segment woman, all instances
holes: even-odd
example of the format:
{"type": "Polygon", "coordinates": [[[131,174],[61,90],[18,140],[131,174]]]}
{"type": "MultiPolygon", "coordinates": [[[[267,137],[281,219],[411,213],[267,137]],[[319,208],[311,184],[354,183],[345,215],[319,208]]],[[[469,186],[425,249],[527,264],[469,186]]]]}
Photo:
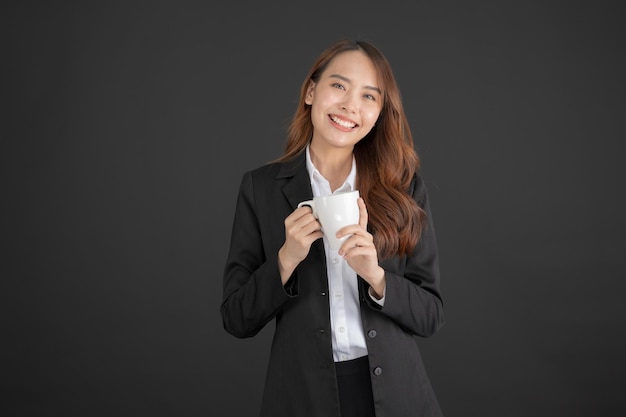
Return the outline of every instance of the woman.
{"type": "Polygon", "coordinates": [[[275,327],[260,416],[276,417],[319,416],[325,417],[374,416],[441,416],[441,411],[422,363],[417,344],[419,337],[430,337],[444,324],[443,306],[439,286],[438,254],[427,191],[419,172],[419,161],[394,77],[387,59],[373,44],[363,41],[337,41],[318,57],[302,85],[299,103],[291,124],[282,158],[244,174],[239,191],[229,252],[225,268],[221,313],[226,331],[239,338],[252,337],[274,318],[275,327]],[[341,228],[338,237],[350,235],[338,251],[331,250],[309,207],[296,208],[298,203],[314,196],[359,190],[359,223],[341,228]]]}

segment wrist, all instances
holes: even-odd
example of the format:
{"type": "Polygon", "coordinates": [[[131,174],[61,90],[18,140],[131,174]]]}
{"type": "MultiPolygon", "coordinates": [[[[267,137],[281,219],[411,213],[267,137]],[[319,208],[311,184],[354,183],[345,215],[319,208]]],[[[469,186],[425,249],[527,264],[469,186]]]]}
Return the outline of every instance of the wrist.
{"type": "Polygon", "coordinates": [[[291,262],[286,261],[284,251],[282,247],[278,253],[277,259],[279,271],[283,285],[287,282],[293,273],[297,264],[293,266],[291,262]]]}
{"type": "Polygon", "coordinates": [[[374,277],[370,282],[369,281],[372,294],[375,298],[380,299],[384,296],[385,288],[386,284],[385,275],[385,270],[380,266],[374,277]]]}

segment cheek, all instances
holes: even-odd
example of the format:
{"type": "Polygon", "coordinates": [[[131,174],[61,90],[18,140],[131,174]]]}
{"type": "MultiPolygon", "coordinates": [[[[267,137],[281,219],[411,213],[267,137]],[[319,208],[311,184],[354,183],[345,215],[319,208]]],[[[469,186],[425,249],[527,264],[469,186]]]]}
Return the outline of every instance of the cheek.
{"type": "Polygon", "coordinates": [[[380,114],[380,110],[378,109],[373,109],[369,111],[368,111],[363,114],[363,120],[366,122],[368,126],[373,126],[377,120],[380,114]]]}
{"type": "Polygon", "coordinates": [[[320,127],[323,123],[326,117],[325,113],[322,109],[322,108],[318,103],[314,103],[311,107],[311,121],[314,127],[320,127]]]}

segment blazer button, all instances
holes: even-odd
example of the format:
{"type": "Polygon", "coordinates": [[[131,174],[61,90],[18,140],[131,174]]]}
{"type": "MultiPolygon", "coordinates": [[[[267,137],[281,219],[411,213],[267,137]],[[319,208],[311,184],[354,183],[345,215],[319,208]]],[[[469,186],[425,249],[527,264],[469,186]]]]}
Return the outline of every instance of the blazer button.
{"type": "Polygon", "coordinates": [[[382,374],[382,368],[380,367],[375,367],[373,371],[374,375],[378,376],[382,374]]]}
{"type": "Polygon", "coordinates": [[[368,331],[368,336],[373,339],[374,338],[378,335],[377,334],[376,330],[372,330],[374,329],[368,331]]]}

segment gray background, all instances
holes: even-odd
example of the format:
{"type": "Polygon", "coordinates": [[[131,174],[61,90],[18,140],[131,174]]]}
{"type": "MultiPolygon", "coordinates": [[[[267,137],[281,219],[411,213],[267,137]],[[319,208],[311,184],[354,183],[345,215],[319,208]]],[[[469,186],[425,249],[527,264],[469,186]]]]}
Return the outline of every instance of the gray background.
{"type": "Polygon", "coordinates": [[[622,416],[626,411],[624,268],[625,261],[624,177],[626,39],[620,2],[484,1],[343,2],[237,2],[213,5],[208,2],[28,3],[1,6],[3,86],[2,161],[3,194],[1,283],[3,408],[21,416],[255,416],[259,403],[273,326],[252,339],[238,340],[224,332],[219,314],[222,273],[238,184],[244,172],[279,156],[303,77],[317,54],[339,37],[373,40],[386,54],[395,70],[430,190],[439,243],[447,323],[437,335],[421,343],[425,363],[446,416],[622,416]]]}

